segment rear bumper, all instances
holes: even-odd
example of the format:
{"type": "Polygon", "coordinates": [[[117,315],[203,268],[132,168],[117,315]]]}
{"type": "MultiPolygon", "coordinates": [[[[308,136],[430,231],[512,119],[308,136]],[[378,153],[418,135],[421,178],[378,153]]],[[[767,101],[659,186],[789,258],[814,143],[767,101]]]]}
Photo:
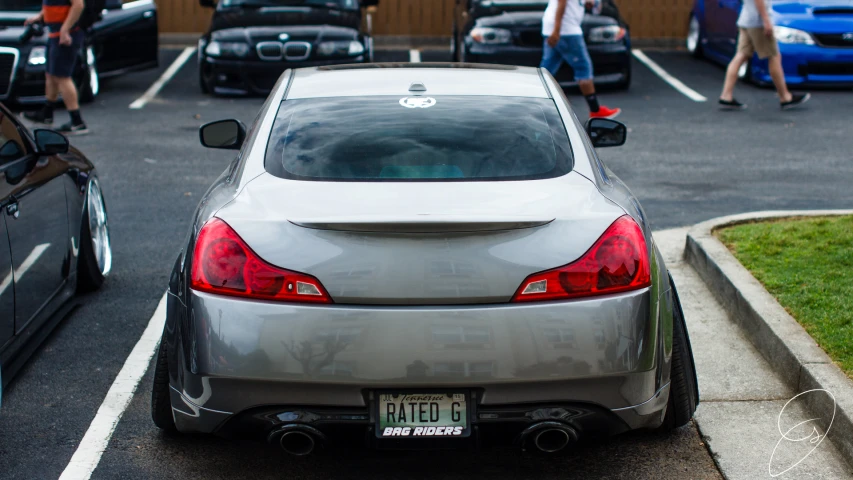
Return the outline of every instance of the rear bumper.
{"type": "Polygon", "coordinates": [[[288,425],[307,425],[320,431],[331,445],[352,447],[358,445],[376,448],[404,449],[409,448],[448,448],[519,445],[523,431],[533,425],[544,421],[561,423],[573,428],[584,440],[610,436],[640,428],[655,428],[662,423],[670,384],[666,384],[650,399],[641,405],[620,409],[610,410],[591,403],[567,402],[555,402],[543,404],[472,405],[471,438],[418,441],[414,438],[400,441],[376,438],[375,415],[369,407],[324,407],[293,405],[276,405],[253,408],[234,414],[200,409],[188,403],[186,398],[174,389],[171,390],[171,400],[174,407],[176,424],[181,431],[215,432],[218,436],[256,440],[268,439],[270,434],[288,425]]]}
{"type": "Polygon", "coordinates": [[[282,73],[287,69],[353,63],[366,63],[367,55],[342,59],[296,62],[278,62],[253,60],[232,60],[215,58],[204,56],[200,67],[203,75],[208,81],[213,92],[222,95],[267,95],[271,90],[282,73]]]}
{"type": "MultiPolygon", "coordinates": [[[[619,425],[609,430],[623,430],[659,425],[665,404],[669,353],[663,352],[659,321],[657,301],[652,301],[650,289],[580,301],[520,305],[421,307],[300,306],[248,301],[191,292],[185,322],[171,318],[167,325],[173,407],[178,428],[183,431],[217,432],[258,408],[281,412],[303,409],[344,409],[369,418],[370,396],[374,389],[447,388],[475,393],[477,411],[489,413],[493,409],[572,406],[603,412],[602,423],[619,425]]],[[[170,294],[170,317],[184,307],[170,294]]]]}
{"type": "MultiPolygon", "coordinates": [[[[853,48],[836,48],[819,46],[780,44],[780,50],[787,83],[791,86],[833,86],[844,87],[853,85],[853,48]]],[[[772,84],[766,61],[755,62],[753,73],[754,77],[761,83],[772,84]]]]}
{"type": "MultiPolygon", "coordinates": [[[[542,47],[507,45],[492,46],[479,44],[467,39],[464,62],[487,63],[539,67],[543,52],[542,47]]],[[[630,74],[631,58],[630,51],[625,43],[617,44],[588,44],[588,50],[593,64],[594,78],[595,83],[600,84],[620,83],[626,80],[630,74]]],[[[561,86],[570,86],[575,84],[573,70],[565,64],[556,77],[561,86]]]]}

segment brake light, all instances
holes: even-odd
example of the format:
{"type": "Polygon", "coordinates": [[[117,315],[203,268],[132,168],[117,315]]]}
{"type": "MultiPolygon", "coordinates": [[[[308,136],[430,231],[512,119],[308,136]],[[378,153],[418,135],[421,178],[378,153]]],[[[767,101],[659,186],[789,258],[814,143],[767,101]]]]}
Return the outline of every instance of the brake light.
{"type": "Polygon", "coordinates": [[[202,227],[195,244],[191,280],[191,286],[194,290],[216,294],[279,301],[319,303],[332,303],[331,298],[318,280],[311,276],[279,268],[269,264],[256,255],[229,225],[219,218],[213,218],[202,227]]]}
{"type": "Polygon", "coordinates": [[[628,215],[618,218],[579,260],[565,266],[531,275],[523,283],[513,298],[512,302],[522,302],[556,300],[616,293],[638,289],[650,286],[650,268],[646,243],[641,227],[628,215]]]}

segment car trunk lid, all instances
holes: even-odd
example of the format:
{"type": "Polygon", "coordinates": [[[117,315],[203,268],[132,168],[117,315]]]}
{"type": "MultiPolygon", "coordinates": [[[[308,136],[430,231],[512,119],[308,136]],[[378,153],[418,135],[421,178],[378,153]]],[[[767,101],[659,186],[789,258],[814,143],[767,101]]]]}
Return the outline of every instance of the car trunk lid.
{"type": "Polygon", "coordinates": [[[573,262],[582,255],[615,219],[624,214],[623,210],[602,196],[593,183],[577,173],[547,180],[492,182],[320,182],[287,180],[265,174],[249,183],[237,198],[218,212],[260,257],[277,266],[313,275],[324,285],[336,303],[406,305],[506,303],[529,274],[573,262]]]}

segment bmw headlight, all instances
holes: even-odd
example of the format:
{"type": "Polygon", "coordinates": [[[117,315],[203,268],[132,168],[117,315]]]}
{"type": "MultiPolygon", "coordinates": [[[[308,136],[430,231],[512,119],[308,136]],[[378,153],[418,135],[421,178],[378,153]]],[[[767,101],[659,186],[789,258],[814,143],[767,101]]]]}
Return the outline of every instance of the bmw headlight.
{"type": "Polygon", "coordinates": [[[42,65],[46,64],[46,46],[34,46],[31,50],[28,59],[28,65],[42,65]]]}
{"type": "Polygon", "coordinates": [[[626,30],[618,25],[610,25],[606,26],[595,27],[590,29],[588,37],[591,43],[615,43],[621,41],[626,36],[626,30]]]}
{"type": "Polygon", "coordinates": [[[365,50],[364,45],[358,41],[327,41],[319,44],[317,48],[318,55],[323,56],[358,56],[363,54],[365,50]]]}
{"type": "Polygon", "coordinates": [[[473,28],[470,34],[471,37],[475,42],[483,44],[510,44],[513,36],[510,30],[498,28],[479,28],[473,28]]]}
{"type": "Polygon", "coordinates": [[[248,44],[240,42],[224,42],[212,41],[205,47],[205,54],[215,57],[236,57],[241,58],[247,56],[249,49],[248,44]]]}
{"type": "Polygon", "coordinates": [[[810,34],[804,31],[792,28],[781,26],[774,26],[774,35],[778,41],[778,42],[788,44],[795,44],[814,45],[815,41],[810,34]]]}

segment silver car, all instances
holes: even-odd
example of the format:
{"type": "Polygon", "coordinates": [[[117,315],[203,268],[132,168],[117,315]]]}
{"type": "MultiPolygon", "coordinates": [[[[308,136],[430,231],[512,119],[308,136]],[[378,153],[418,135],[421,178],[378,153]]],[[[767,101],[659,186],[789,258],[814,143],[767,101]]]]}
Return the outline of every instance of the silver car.
{"type": "Polygon", "coordinates": [[[376,448],[453,448],[505,443],[552,453],[580,440],[638,429],[674,429],[690,421],[699,399],[691,348],[676,291],[637,199],[599,160],[594,148],[624,144],[627,128],[614,120],[595,119],[581,126],[557,82],[545,71],[533,68],[454,64],[382,64],[298,69],[285,72],[248,131],[238,120],[226,120],[204,125],[199,132],[203,146],[239,150],[239,154],[202,199],[170,280],[166,325],[156,363],[152,402],[152,417],[158,428],[262,439],[302,456],[323,445],[363,443],[376,448]]]}

